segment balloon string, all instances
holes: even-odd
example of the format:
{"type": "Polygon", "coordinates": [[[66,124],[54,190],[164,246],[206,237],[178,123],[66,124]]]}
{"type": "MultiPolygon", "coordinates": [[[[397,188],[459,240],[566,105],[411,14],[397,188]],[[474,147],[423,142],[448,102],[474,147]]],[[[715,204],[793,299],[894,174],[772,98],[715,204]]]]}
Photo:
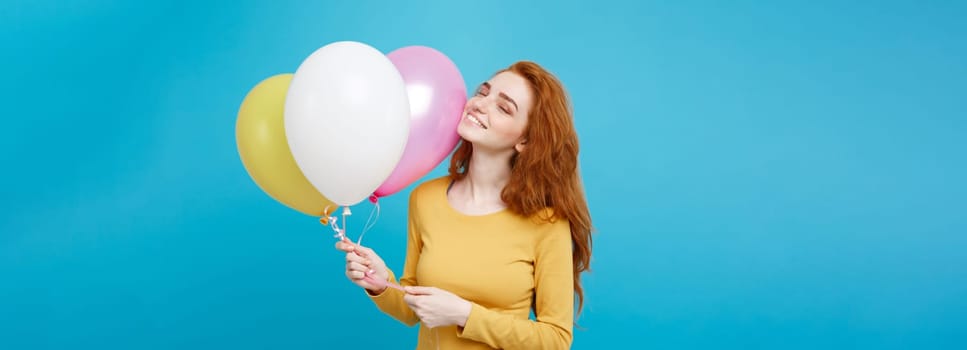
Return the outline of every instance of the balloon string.
{"type": "Polygon", "coordinates": [[[439,339],[438,328],[432,328],[431,330],[433,333],[435,337],[435,346],[437,350],[441,349],[440,348],[439,339]]]}
{"type": "MultiPolygon", "coordinates": [[[[352,215],[351,211],[347,205],[343,212],[343,220],[341,228],[338,222],[338,217],[329,214],[329,206],[324,210],[323,217],[320,221],[323,225],[327,225],[331,227],[335,233],[334,238],[352,243],[346,234],[347,216],[352,215]]],[[[374,227],[380,213],[380,206],[375,196],[369,198],[374,205],[366,224],[355,245],[361,246],[363,237],[368,230],[374,227]]],[[[369,282],[377,286],[388,287],[403,291],[402,287],[395,283],[384,281],[378,281],[368,274],[364,278],[369,282]]]]}
{"type": "Polygon", "coordinates": [[[347,239],[345,232],[345,222],[346,217],[352,213],[348,211],[348,207],[344,207],[343,218],[343,228],[339,227],[338,217],[334,215],[330,215],[329,211],[329,207],[327,206],[324,211],[323,218],[319,221],[324,225],[328,224],[332,229],[335,233],[334,237],[341,240],[347,239]]]}
{"type": "Polygon", "coordinates": [[[346,227],[348,223],[347,217],[351,215],[352,215],[352,213],[349,207],[350,206],[344,206],[342,215],[343,217],[343,221],[341,230],[341,234],[343,238],[347,238],[347,231],[346,227]]]}
{"type": "MultiPolygon", "coordinates": [[[[341,240],[345,239],[349,240],[347,234],[346,226],[348,222],[347,217],[353,214],[352,213],[349,207],[345,205],[342,216],[342,226],[340,227],[338,218],[336,216],[328,215],[329,208],[327,207],[324,212],[323,217],[320,221],[323,225],[329,224],[335,233],[334,237],[341,240]]],[[[372,200],[374,206],[360,235],[356,242],[357,245],[361,245],[363,237],[375,224],[378,220],[380,213],[380,205],[377,200],[372,200]]]]}
{"type": "Polygon", "coordinates": [[[378,202],[374,202],[374,207],[371,212],[366,224],[358,239],[357,240],[357,245],[361,245],[362,240],[364,235],[374,226],[380,214],[380,205],[378,202]]]}

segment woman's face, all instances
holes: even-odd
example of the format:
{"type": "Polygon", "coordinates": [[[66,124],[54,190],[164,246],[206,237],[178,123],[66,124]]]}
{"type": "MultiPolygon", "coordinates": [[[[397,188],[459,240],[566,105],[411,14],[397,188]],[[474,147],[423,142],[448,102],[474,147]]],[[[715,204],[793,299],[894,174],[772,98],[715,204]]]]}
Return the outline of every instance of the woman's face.
{"type": "Polygon", "coordinates": [[[526,128],[533,97],[527,81],[518,74],[511,72],[501,72],[480,86],[472,97],[466,103],[462,119],[458,125],[457,132],[464,139],[472,143],[475,149],[486,149],[494,151],[503,151],[515,148],[521,152],[524,143],[523,134],[526,128]]]}

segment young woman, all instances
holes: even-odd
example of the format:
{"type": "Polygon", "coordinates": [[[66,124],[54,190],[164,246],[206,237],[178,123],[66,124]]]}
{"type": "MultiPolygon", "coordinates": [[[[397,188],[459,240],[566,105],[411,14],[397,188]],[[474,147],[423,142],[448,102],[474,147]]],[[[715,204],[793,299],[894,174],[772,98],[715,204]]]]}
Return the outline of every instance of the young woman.
{"type": "Polygon", "coordinates": [[[421,183],[410,194],[407,254],[400,284],[404,289],[387,288],[387,282],[396,282],[396,276],[373,250],[344,241],[336,243],[337,249],[346,252],[346,275],[350,280],[366,290],[379,309],[409,326],[421,322],[417,349],[484,349],[488,348],[525,349],[563,349],[571,346],[576,296],[578,312],[584,303],[579,274],[589,269],[591,249],[591,221],[578,170],[578,140],[566,91],[557,78],[534,62],[521,61],[503,69],[482,84],[466,104],[457,132],[463,138],[450,160],[449,175],[421,183]]]}

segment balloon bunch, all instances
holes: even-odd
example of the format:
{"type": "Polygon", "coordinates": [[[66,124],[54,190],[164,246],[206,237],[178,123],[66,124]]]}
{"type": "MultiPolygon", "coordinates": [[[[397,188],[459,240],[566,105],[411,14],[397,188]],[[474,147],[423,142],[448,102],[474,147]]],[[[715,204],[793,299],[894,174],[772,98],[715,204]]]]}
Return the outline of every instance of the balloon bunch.
{"type": "Polygon", "coordinates": [[[302,62],[295,72],[268,77],[250,90],[239,108],[236,124],[236,141],[241,160],[247,172],[260,189],[273,199],[303,214],[319,217],[321,222],[332,226],[338,238],[346,240],[345,217],[351,214],[349,207],[368,199],[375,204],[374,213],[378,213],[378,198],[394,194],[425,175],[440,163],[455,147],[459,139],[456,130],[467,96],[463,78],[454,63],[441,52],[427,46],[407,46],[385,54],[362,42],[341,41],[328,44],[316,50],[302,62]],[[344,208],[341,227],[332,214],[340,207],[344,208]]]}

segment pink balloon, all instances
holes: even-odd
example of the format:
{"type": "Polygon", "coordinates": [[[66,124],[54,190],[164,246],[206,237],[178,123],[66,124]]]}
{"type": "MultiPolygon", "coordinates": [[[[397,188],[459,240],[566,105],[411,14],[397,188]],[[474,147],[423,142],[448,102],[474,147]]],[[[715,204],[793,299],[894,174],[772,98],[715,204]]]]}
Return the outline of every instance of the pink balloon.
{"type": "Polygon", "coordinates": [[[378,197],[384,197],[399,191],[427,174],[454,150],[459,138],[456,130],[467,98],[465,85],[462,75],[454,63],[442,53],[432,48],[423,46],[408,46],[396,50],[386,55],[402,75],[408,94],[411,113],[409,135],[402,157],[391,174],[374,193],[378,197]]]}

